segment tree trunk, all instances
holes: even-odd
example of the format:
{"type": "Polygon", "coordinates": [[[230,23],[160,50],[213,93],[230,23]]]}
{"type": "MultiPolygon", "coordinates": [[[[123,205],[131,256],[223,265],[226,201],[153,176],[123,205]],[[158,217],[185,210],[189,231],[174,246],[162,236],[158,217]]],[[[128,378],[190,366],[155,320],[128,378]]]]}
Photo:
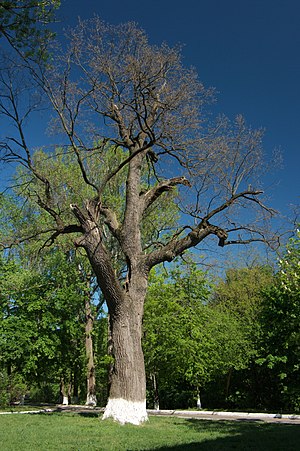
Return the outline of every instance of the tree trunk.
{"type": "Polygon", "coordinates": [[[86,405],[95,406],[97,405],[96,393],[96,389],[95,368],[94,362],[93,343],[92,334],[94,322],[94,318],[92,314],[91,307],[90,299],[87,292],[85,302],[85,314],[86,318],[85,329],[85,344],[87,364],[87,388],[86,405]]]}
{"type": "Polygon", "coordinates": [[[225,394],[225,400],[227,401],[229,394],[229,392],[231,381],[232,376],[233,368],[231,367],[228,372],[227,375],[226,381],[225,394]]]}
{"type": "Polygon", "coordinates": [[[67,390],[66,390],[64,378],[62,377],[61,376],[60,385],[60,403],[64,405],[69,405],[69,395],[67,390]]]}
{"type": "Polygon", "coordinates": [[[110,323],[113,346],[114,365],[111,377],[110,393],[103,419],[111,417],[115,420],[123,424],[128,422],[136,425],[140,424],[148,419],[146,409],[146,384],[144,360],[141,343],[142,329],[142,322],[144,298],[140,299],[127,295],[125,298],[110,315],[110,323]]]}
{"type": "Polygon", "coordinates": [[[159,394],[157,380],[156,373],[153,373],[151,376],[153,382],[154,400],[154,409],[156,410],[160,410],[159,403],[159,394]]]}
{"type": "Polygon", "coordinates": [[[200,395],[200,390],[198,386],[197,388],[197,409],[200,410],[202,409],[202,405],[200,395]]]}
{"type": "MultiPolygon", "coordinates": [[[[149,267],[145,265],[141,248],[138,226],[135,227],[136,233],[130,233],[132,229],[131,225],[127,227],[122,227],[128,231],[118,236],[123,243],[124,252],[126,256],[128,271],[127,281],[124,286],[120,283],[113,266],[113,261],[109,251],[104,245],[102,231],[96,220],[96,207],[92,204],[86,205],[89,215],[81,211],[76,205],[72,205],[72,209],[82,226],[84,234],[76,240],[77,246],[84,247],[97,279],[98,284],[106,300],[110,317],[110,324],[113,348],[114,365],[111,377],[110,394],[103,418],[112,418],[122,424],[127,423],[140,424],[147,420],[146,401],[146,383],[144,361],[141,343],[143,310],[147,288],[149,267]]],[[[139,216],[136,211],[138,205],[131,200],[132,208],[132,217],[128,213],[123,223],[132,221],[138,224],[139,216]]],[[[134,191],[140,192],[139,185],[134,191]]],[[[135,184],[131,181],[127,186],[127,191],[129,185],[135,184]]]]}
{"type": "Polygon", "coordinates": [[[73,382],[73,393],[72,404],[78,404],[79,400],[79,395],[78,378],[78,369],[77,364],[74,369],[73,382]]]}
{"type": "MultiPolygon", "coordinates": [[[[113,346],[111,330],[110,321],[110,316],[108,313],[107,324],[107,355],[113,360],[113,346]]],[[[112,377],[114,366],[113,362],[114,361],[110,361],[108,369],[108,376],[107,393],[107,397],[108,399],[109,395],[111,385],[112,377]]]]}

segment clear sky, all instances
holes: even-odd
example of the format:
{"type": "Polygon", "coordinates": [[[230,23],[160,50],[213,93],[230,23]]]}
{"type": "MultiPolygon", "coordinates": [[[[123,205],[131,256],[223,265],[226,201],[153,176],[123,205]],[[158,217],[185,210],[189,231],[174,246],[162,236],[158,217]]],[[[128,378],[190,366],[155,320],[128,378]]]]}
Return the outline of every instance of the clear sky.
{"type": "Polygon", "coordinates": [[[242,113],[252,127],[264,127],[266,131],[264,144],[267,155],[271,156],[273,149],[280,147],[283,155],[283,167],[268,178],[267,183],[275,182],[270,191],[272,206],[288,215],[290,203],[299,205],[300,135],[300,0],[168,0],[114,0],[110,1],[92,0],[62,0],[62,6],[59,13],[62,25],[71,25],[76,23],[77,17],[88,18],[96,14],[106,21],[113,23],[125,22],[131,20],[136,22],[145,29],[152,43],[160,43],[164,41],[171,45],[179,43],[184,45],[183,55],[185,64],[196,67],[201,81],[208,86],[214,86],[218,92],[218,110],[232,118],[237,114],[242,113]]]}

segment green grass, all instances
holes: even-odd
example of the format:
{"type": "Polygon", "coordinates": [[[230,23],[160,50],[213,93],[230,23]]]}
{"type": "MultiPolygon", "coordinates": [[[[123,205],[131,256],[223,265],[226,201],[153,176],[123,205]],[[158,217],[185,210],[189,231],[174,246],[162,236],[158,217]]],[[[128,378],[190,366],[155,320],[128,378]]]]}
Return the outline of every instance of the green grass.
{"type": "Polygon", "coordinates": [[[38,414],[0,415],[0,450],[5,451],[39,451],[62,450],[91,451],[95,450],[112,451],[128,451],[157,450],[161,451],[208,450],[252,450],[259,451],[294,450],[299,449],[300,437],[300,425],[295,425],[254,422],[227,422],[177,418],[171,417],[150,417],[150,421],[139,427],[129,425],[121,426],[111,421],[102,422],[97,414],[93,413],[87,414],[55,413],[51,414],[38,414]]]}

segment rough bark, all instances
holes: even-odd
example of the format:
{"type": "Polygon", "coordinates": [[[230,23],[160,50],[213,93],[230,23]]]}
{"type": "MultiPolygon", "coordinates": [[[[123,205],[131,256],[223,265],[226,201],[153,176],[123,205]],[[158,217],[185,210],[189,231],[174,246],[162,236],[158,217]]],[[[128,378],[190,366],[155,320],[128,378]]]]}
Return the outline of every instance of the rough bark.
{"type": "Polygon", "coordinates": [[[123,288],[115,273],[110,255],[102,241],[102,233],[96,222],[91,219],[96,213],[94,208],[89,210],[89,215],[73,206],[73,211],[81,223],[84,233],[77,241],[77,245],[84,247],[95,273],[99,285],[106,299],[110,317],[110,325],[113,347],[113,353],[114,363],[112,372],[109,398],[105,413],[104,418],[112,417],[121,423],[129,422],[138,425],[147,419],[146,404],[146,387],[144,361],[141,343],[143,310],[147,287],[147,272],[140,262],[131,257],[136,251],[132,235],[129,234],[131,240],[127,242],[127,254],[130,266],[128,280],[123,288]]]}
{"type": "Polygon", "coordinates": [[[104,416],[104,418],[112,417],[121,423],[130,422],[134,424],[139,424],[147,419],[146,407],[145,374],[143,354],[141,344],[141,330],[142,304],[139,300],[136,302],[128,297],[127,301],[118,306],[117,312],[112,317],[111,326],[114,349],[113,347],[114,365],[111,377],[111,382],[109,399],[104,416]],[[130,411],[127,411],[131,403],[130,411]]]}

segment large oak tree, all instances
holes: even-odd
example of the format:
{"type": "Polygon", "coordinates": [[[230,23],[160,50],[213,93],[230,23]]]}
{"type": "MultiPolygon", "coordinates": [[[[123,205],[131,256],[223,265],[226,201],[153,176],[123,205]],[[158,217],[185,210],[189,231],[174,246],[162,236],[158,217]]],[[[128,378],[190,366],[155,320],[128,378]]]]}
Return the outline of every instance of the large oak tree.
{"type": "Polygon", "coordinates": [[[17,72],[2,76],[1,112],[13,121],[17,135],[11,135],[2,141],[2,156],[5,161],[19,162],[28,172],[22,183],[23,192],[49,215],[47,226],[21,237],[19,241],[40,234],[50,244],[62,234],[74,234],[74,246],[84,248],[108,306],[113,347],[114,365],[111,377],[110,396],[103,418],[112,417],[120,422],[139,424],[147,419],[144,364],[141,343],[143,309],[150,269],[161,263],[172,260],[211,237],[220,246],[267,240],[263,223],[273,212],[264,205],[258,175],[263,166],[261,145],[262,131],[249,129],[241,115],[232,123],[223,116],[214,122],[206,112],[213,98],[213,91],[204,87],[193,69],[183,67],[180,48],[150,45],[144,32],[132,23],[112,27],[97,18],[80,24],[77,28],[68,32],[67,48],[52,50],[52,61],[38,65],[32,63],[28,70],[37,89],[44,94],[52,110],[51,128],[60,138],[60,152],[66,157],[72,152],[76,160],[80,177],[86,186],[86,196],[78,195],[66,185],[57,185],[51,181],[45,165],[39,164],[39,159],[33,158],[24,126],[29,111],[20,113],[16,97],[20,91],[11,83],[17,72]],[[162,206],[176,195],[182,216],[175,228],[174,218],[170,218],[170,227],[145,238],[144,223],[157,214],[163,216],[162,206]],[[115,256],[119,254],[127,269],[122,278],[116,269],[115,256]],[[111,186],[119,182],[119,201],[108,195],[111,186]],[[116,150],[115,158],[105,158],[113,146],[116,150]],[[62,194],[69,203],[62,209],[60,201],[62,194]]]}

